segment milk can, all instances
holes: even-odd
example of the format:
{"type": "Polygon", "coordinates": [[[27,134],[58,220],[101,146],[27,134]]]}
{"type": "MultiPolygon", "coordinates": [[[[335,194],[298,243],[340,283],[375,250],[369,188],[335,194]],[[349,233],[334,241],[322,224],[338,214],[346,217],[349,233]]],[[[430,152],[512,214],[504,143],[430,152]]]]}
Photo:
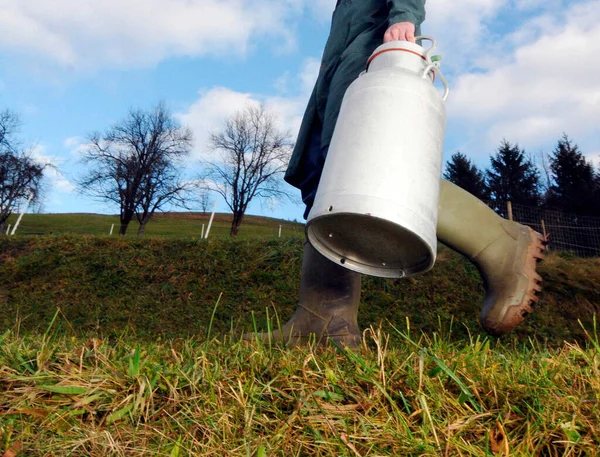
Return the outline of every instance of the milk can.
{"type": "Polygon", "coordinates": [[[436,44],[431,37],[418,37],[433,43],[429,49],[408,41],[392,41],[379,46],[368,60],[366,69],[349,87],[345,93],[313,206],[307,220],[306,231],[310,243],[324,256],[349,269],[372,276],[395,278],[413,275],[430,269],[434,265],[437,249],[436,230],[444,135],[446,119],[445,102],[449,91],[448,84],[431,55],[436,44]],[[444,92],[433,85],[437,78],[442,82],[444,92]]]}

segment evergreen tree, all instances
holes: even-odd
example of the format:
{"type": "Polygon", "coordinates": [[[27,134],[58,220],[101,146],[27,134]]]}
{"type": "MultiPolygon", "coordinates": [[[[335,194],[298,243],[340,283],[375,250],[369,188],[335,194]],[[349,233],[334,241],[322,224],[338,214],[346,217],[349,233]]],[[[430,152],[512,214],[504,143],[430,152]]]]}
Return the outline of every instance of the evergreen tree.
{"type": "Polygon", "coordinates": [[[512,145],[507,141],[503,140],[495,155],[490,157],[491,163],[491,168],[486,170],[486,179],[492,201],[496,210],[502,215],[506,215],[506,202],[529,206],[537,206],[539,202],[539,173],[531,161],[525,155],[524,151],[519,148],[518,144],[512,145]]]}
{"type": "Polygon", "coordinates": [[[597,205],[596,198],[599,192],[598,187],[598,177],[594,172],[592,164],[587,161],[576,144],[572,143],[566,134],[563,134],[551,156],[550,166],[553,183],[548,194],[546,203],[548,207],[570,213],[585,215],[594,215],[597,211],[597,205]]]}
{"type": "Polygon", "coordinates": [[[482,200],[489,201],[489,192],[482,172],[463,154],[459,150],[452,155],[450,159],[446,164],[446,169],[443,175],[444,178],[453,183],[482,200]]]}
{"type": "Polygon", "coordinates": [[[594,188],[594,194],[593,199],[594,203],[593,208],[593,216],[600,217],[600,165],[595,173],[594,188]]]}

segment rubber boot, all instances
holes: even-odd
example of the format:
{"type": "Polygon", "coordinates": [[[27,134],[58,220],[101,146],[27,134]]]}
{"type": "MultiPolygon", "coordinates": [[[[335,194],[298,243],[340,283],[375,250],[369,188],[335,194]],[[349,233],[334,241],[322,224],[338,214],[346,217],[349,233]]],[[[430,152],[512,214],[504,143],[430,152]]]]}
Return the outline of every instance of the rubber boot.
{"type": "Polygon", "coordinates": [[[349,346],[355,346],[360,343],[361,337],[357,322],[357,317],[361,287],[361,275],[338,265],[318,253],[309,243],[305,242],[303,258],[299,299],[295,312],[289,321],[279,329],[269,333],[250,334],[244,335],[244,339],[249,340],[259,339],[264,342],[284,342],[289,348],[313,341],[320,345],[326,345],[332,340],[342,345],[349,346]]]}
{"type": "Polygon", "coordinates": [[[484,281],[485,297],[480,316],[480,323],[488,333],[497,336],[510,332],[532,311],[532,306],[538,302],[537,293],[541,291],[541,276],[536,273],[536,264],[543,258],[544,240],[543,236],[526,226],[502,218],[486,205],[471,194],[446,180],[442,180],[440,195],[437,234],[439,241],[468,257],[477,267],[484,281]]]}

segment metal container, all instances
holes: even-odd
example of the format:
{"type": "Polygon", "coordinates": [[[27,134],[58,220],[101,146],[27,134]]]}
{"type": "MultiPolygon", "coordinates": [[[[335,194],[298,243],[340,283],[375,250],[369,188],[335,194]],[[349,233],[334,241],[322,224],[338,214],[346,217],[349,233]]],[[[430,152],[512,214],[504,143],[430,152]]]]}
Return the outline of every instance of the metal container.
{"type": "Polygon", "coordinates": [[[428,49],[414,43],[402,41],[389,42],[377,48],[367,62],[367,69],[350,86],[345,94],[313,206],[307,221],[306,230],[309,241],[324,256],[352,270],[372,276],[398,278],[413,275],[430,269],[434,265],[437,249],[436,228],[445,123],[445,102],[449,89],[443,76],[431,57],[435,43],[430,37],[419,37],[432,42],[432,47],[428,49]],[[444,86],[444,94],[433,85],[437,76],[444,86]]]}

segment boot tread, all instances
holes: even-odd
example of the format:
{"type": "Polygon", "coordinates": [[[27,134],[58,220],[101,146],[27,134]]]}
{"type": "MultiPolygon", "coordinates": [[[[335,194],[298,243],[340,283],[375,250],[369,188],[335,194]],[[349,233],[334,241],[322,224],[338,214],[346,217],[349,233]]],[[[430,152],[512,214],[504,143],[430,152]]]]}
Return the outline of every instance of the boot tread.
{"type": "MultiPolygon", "coordinates": [[[[494,319],[489,312],[485,315],[482,312],[481,323],[487,332],[495,336],[500,336],[510,332],[518,325],[532,312],[534,307],[538,304],[540,299],[538,295],[542,290],[542,277],[536,272],[536,268],[539,262],[543,260],[544,242],[546,241],[543,236],[529,227],[522,226],[526,229],[522,233],[527,236],[526,245],[526,252],[521,263],[515,265],[516,273],[527,277],[527,284],[522,294],[522,297],[518,304],[510,306],[505,311],[500,319],[494,319]]],[[[506,302],[495,303],[492,309],[497,309],[498,306],[502,307],[506,307],[506,302]]]]}

